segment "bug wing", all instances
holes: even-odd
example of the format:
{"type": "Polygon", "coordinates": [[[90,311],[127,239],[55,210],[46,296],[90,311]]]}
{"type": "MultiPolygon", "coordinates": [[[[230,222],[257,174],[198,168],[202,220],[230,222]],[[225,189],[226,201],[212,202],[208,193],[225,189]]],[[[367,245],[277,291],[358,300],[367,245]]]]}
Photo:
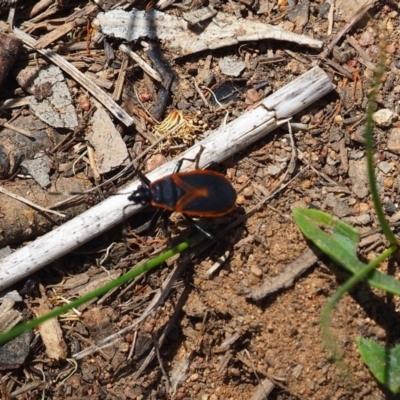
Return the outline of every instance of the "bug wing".
{"type": "Polygon", "coordinates": [[[237,195],[231,184],[223,175],[210,171],[201,171],[201,173],[193,174],[180,174],[179,178],[181,182],[180,186],[185,189],[185,193],[178,202],[179,207],[179,211],[188,215],[197,216],[212,217],[223,216],[230,212],[234,207],[237,195]]]}

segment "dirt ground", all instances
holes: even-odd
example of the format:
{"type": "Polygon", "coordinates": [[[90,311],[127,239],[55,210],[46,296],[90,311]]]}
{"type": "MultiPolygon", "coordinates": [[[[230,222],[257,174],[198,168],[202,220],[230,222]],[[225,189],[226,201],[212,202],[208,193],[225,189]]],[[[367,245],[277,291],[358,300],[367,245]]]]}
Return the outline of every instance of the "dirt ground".
{"type": "MultiPolygon", "coordinates": [[[[393,347],[400,340],[400,300],[361,284],[340,301],[331,319],[332,332],[351,372],[346,374],[330,358],[321,336],[321,312],[329,298],[350,275],[324,257],[309,265],[293,283],[261,299],[253,300],[248,296],[263,283],[281,275],[289,267],[305,261],[301,257],[309,246],[292,218],[293,207],[316,207],[353,224],[362,234],[360,256],[370,261],[388,246],[379,232],[365,177],[364,119],[374,66],[378,61],[380,40],[385,40],[385,72],[378,99],[375,134],[376,175],[386,213],[391,222],[398,222],[400,135],[398,115],[400,111],[400,11],[397,1],[377,1],[357,24],[322,58],[317,57],[357,12],[338,0],[332,17],[324,0],[291,2],[285,1],[248,2],[210,1],[215,9],[237,17],[274,24],[323,41],[323,49],[317,50],[287,42],[259,40],[202,52],[175,59],[165,40],[160,49],[177,77],[159,120],[163,120],[172,109],[195,117],[191,133],[154,147],[140,167],[145,171],[182,152],[207,129],[212,130],[235,119],[262,99],[318,64],[331,77],[336,89],[291,120],[297,157],[295,168],[282,180],[292,160],[293,149],[287,129],[277,130],[216,167],[231,180],[238,194],[236,209],[226,217],[203,223],[214,235],[242,217],[242,221],[201,252],[199,247],[91,303],[80,308],[80,315],[72,313],[60,319],[59,341],[52,346],[64,355],[51,356],[37,330],[25,338],[27,344],[22,361],[9,361],[0,350],[1,399],[140,399],[155,398],[220,400],[225,399],[365,399],[372,400],[400,398],[386,391],[372,376],[358,354],[355,338],[359,335],[393,347]],[[73,356],[134,323],[162,290],[167,293],[138,327],[125,331],[109,346],[73,360],[73,356]],[[245,69],[235,78],[222,73],[219,61],[228,55],[232,62],[245,62],[245,69]],[[221,103],[219,107],[207,90],[201,90],[210,103],[206,106],[193,82],[200,88],[210,88],[221,103]],[[275,189],[278,193],[247,217],[243,217],[275,189]],[[333,32],[328,35],[331,17],[333,32]],[[168,276],[176,267],[174,279],[168,276]]],[[[151,218],[151,211],[126,222],[39,271],[28,284],[26,278],[14,287],[25,299],[15,306],[26,320],[48,307],[53,307],[119,275],[168,248],[159,225],[152,234],[134,231],[151,218]]],[[[127,69],[121,106],[139,121],[138,133],[115,122],[132,158],[146,149],[155,135],[153,115],[155,102],[161,102],[158,84],[131,62],[125,62],[117,46],[126,41],[108,37],[114,56],[106,60],[103,40],[87,51],[88,27],[100,9],[95,9],[73,32],[47,45],[84,71],[96,71],[98,79],[114,83],[122,66],[127,69]],[[82,49],[62,52],[60,48],[74,41],[84,44],[82,49]]],[[[62,177],[86,187],[63,190],[81,190],[95,182],[95,176],[82,157],[75,178],[61,173],[78,158],[74,146],[84,143],[87,120],[81,95],[91,98],[71,77],[65,76],[78,112],[78,128],[52,129],[53,135],[71,135],[62,149],[64,159],[55,161],[58,153],[48,152],[53,161],[49,176],[52,182],[62,177]]],[[[32,1],[18,7],[14,24],[37,39],[47,34],[52,24],[60,27],[59,20],[90,4],[83,1],[58,3],[56,13],[44,15],[48,6],[31,18],[32,1]]],[[[24,98],[27,94],[14,79],[17,71],[28,65],[48,63],[39,53],[23,50],[18,57],[0,99],[24,98]]],[[[7,243],[13,251],[61,221],[47,219],[23,229],[20,237],[13,231],[13,242],[7,243]]],[[[174,244],[194,229],[178,212],[170,217],[169,231],[174,244]]],[[[18,166],[1,179],[7,188],[33,184],[18,166]]],[[[3,110],[4,118],[33,117],[32,108],[25,106],[3,110]]],[[[87,207],[117,188],[106,186],[103,193],[84,198],[87,207]]],[[[392,260],[379,268],[399,278],[397,260],[392,260]]],[[[166,12],[181,17],[182,8],[166,7],[166,12]]],[[[98,183],[112,177],[120,168],[102,175],[98,183]]],[[[137,44],[134,50],[152,64],[137,44]]],[[[9,200],[2,200],[3,207],[16,208],[9,200]]],[[[5,4],[1,20],[7,20],[8,8],[5,4]]],[[[80,204],[72,211],[70,217],[82,211],[80,204]]],[[[12,353],[25,346],[14,342],[12,353]]],[[[136,3],[138,9],[155,5],[136,3]]],[[[125,182],[121,180],[113,184],[120,189],[125,182]]],[[[12,222],[1,231],[14,230],[12,222]]],[[[34,151],[21,157],[33,158],[34,151]]],[[[26,142],[16,148],[28,148],[26,142]]],[[[26,217],[27,209],[18,212],[26,217]]]]}

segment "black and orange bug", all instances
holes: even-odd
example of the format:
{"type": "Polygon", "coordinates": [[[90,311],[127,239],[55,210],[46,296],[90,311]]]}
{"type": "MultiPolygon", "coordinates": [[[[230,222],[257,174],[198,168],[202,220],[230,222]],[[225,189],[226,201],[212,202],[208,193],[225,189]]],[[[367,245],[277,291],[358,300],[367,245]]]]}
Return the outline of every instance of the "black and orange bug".
{"type": "MultiPolygon", "coordinates": [[[[152,182],[147,179],[144,175],[139,174],[142,184],[127,198],[135,204],[147,205],[151,205],[159,209],[152,221],[154,224],[163,211],[169,213],[176,212],[182,213],[186,218],[213,218],[225,216],[234,210],[237,195],[235,190],[227,178],[223,175],[214,171],[197,169],[189,172],[179,172],[182,164],[185,159],[181,159],[178,163],[173,173],[157,180],[152,182]]],[[[206,232],[195,224],[196,228],[209,237],[212,236],[206,232]]]]}

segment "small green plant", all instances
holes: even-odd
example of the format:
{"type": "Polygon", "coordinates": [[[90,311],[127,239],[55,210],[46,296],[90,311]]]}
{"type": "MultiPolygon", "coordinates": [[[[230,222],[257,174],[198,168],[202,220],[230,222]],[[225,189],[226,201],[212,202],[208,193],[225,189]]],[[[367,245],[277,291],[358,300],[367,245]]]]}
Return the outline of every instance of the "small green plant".
{"type": "MultiPolygon", "coordinates": [[[[303,234],[335,262],[343,267],[353,274],[334,294],[329,300],[322,313],[322,330],[325,343],[335,360],[342,366],[343,370],[347,370],[341,352],[337,347],[330,326],[330,316],[337,302],[358,283],[362,280],[373,286],[391,294],[400,296],[400,282],[393,277],[376,271],[379,264],[399,249],[399,243],[386,220],[380,201],[374,172],[373,149],[373,115],[375,102],[383,72],[385,59],[383,55],[375,73],[374,86],[370,94],[366,119],[366,129],[365,134],[368,174],[371,195],[381,228],[390,245],[384,252],[368,264],[361,262],[356,255],[359,241],[359,234],[353,227],[319,210],[305,209],[295,209],[293,213],[295,219],[303,234]]],[[[360,356],[376,379],[394,393],[400,392],[400,345],[391,349],[360,337],[356,339],[360,356]]]]}

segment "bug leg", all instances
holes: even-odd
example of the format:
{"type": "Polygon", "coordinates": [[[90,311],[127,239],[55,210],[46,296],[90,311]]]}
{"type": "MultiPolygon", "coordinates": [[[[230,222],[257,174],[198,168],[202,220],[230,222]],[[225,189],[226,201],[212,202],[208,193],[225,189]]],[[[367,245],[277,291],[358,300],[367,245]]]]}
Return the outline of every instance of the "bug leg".
{"type": "Polygon", "coordinates": [[[150,221],[148,228],[148,232],[151,234],[155,229],[157,223],[159,219],[162,215],[163,214],[163,210],[161,209],[157,209],[154,213],[150,221]]]}
{"type": "Polygon", "coordinates": [[[194,228],[204,235],[209,239],[213,239],[214,237],[213,235],[204,229],[199,225],[190,217],[186,215],[184,215],[187,220],[191,223],[194,228]]]}
{"type": "Polygon", "coordinates": [[[145,184],[147,186],[149,186],[151,182],[150,181],[140,170],[137,170],[136,172],[141,182],[145,184]]]}
{"type": "Polygon", "coordinates": [[[169,239],[168,226],[169,222],[169,218],[171,214],[171,212],[164,210],[163,210],[161,214],[162,220],[162,230],[164,237],[168,237],[169,239]]]}
{"type": "Polygon", "coordinates": [[[175,168],[174,173],[178,173],[183,163],[183,161],[194,162],[195,162],[195,169],[200,169],[199,166],[199,162],[202,152],[203,154],[204,148],[203,146],[200,146],[199,152],[196,154],[195,158],[192,159],[188,158],[183,158],[178,161],[175,168]]]}

